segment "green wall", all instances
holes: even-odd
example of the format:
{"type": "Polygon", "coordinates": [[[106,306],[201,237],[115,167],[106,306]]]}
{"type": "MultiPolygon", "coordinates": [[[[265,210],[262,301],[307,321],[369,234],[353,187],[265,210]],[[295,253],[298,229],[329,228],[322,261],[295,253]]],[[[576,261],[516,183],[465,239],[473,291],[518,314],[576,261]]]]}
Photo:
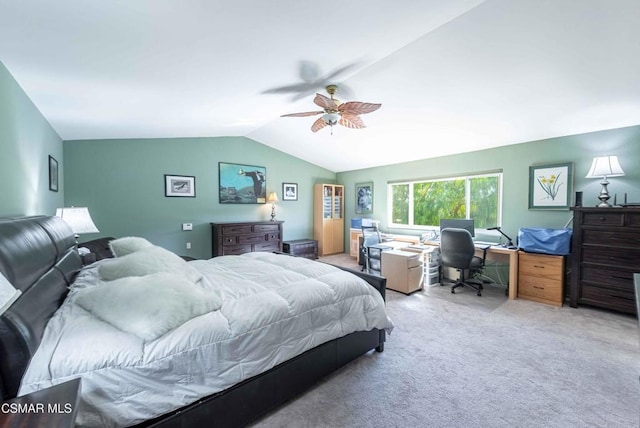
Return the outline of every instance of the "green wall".
{"type": "Polygon", "coordinates": [[[298,201],[280,201],[276,208],[276,220],[284,220],[284,239],[312,238],[313,234],[312,224],[313,184],[320,182],[335,182],[334,173],[243,137],[219,137],[213,138],[138,139],[82,141],[64,141],[66,206],[87,206],[101,234],[81,236],[81,241],[101,236],[141,236],[178,254],[201,258],[211,257],[211,222],[270,220],[271,204],[221,205],[218,201],[218,162],[240,163],[267,167],[267,192],[275,191],[282,200],[282,182],[298,183],[298,201]],[[164,174],[196,176],[196,198],[164,197],[164,174]],[[181,231],[181,223],[193,223],[193,231],[181,231]],[[186,242],[191,242],[191,250],[186,249],[186,242]]]}
{"type": "Polygon", "coordinates": [[[0,61],[0,182],[2,186],[0,201],[0,216],[13,216],[43,214],[53,215],[57,207],[63,206],[64,195],[63,174],[64,169],[62,141],[24,92],[3,64],[0,61]],[[48,155],[52,156],[58,161],[59,171],[59,192],[49,191],[48,170],[48,155]]]}
{"type": "MultiPolygon", "coordinates": [[[[626,175],[609,179],[609,193],[618,195],[618,202],[622,202],[622,196],[627,191],[629,202],[640,202],[640,126],[624,128],[543,140],[449,156],[339,173],[336,180],[345,186],[346,201],[345,205],[347,222],[353,217],[361,217],[355,214],[355,183],[374,181],[374,210],[368,217],[380,220],[381,229],[394,233],[421,234],[418,230],[388,229],[389,214],[387,210],[387,183],[392,181],[453,176],[485,171],[503,170],[504,187],[503,196],[503,231],[515,239],[519,227],[562,228],[572,218],[571,211],[528,210],[529,169],[531,165],[561,162],[574,162],[574,191],[584,191],[583,206],[594,206],[600,201],[596,198],[600,191],[599,179],[585,179],[594,156],[617,155],[626,175]]],[[[488,239],[493,236],[489,234],[480,238],[488,239]]],[[[345,237],[348,232],[348,223],[345,237]]]]}

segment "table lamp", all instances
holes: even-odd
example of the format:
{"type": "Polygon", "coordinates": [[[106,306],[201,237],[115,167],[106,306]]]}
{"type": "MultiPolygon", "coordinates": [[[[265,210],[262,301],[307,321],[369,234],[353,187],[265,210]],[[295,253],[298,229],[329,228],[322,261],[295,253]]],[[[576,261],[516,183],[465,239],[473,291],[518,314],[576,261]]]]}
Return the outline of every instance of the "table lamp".
{"type": "Polygon", "coordinates": [[[68,208],[58,208],[56,211],[56,216],[61,217],[71,228],[75,236],[77,245],[79,234],[92,233],[99,233],[99,231],[95,225],[90,215],[87,207],[72,207],[68,208]]]}
{"type": "Polygon", "coordinates": [[[601,157],[594,157],[592,163],[591,167],[585,178],[602,178],[601,185],[602,186],[601,191],[598,197],[601,202],[597,207],[610,207],[613,206],[607,202],[610,198],[607,187],[609,182],[606,178],[611,177],[624,176],[625,174],[619,163],[617,156],[603,156],[601,157]]]}
{"type": "Polygon", "coordinates": [[[276,192],[270,192],[266,201],[272,203],[271,220],[269,221],[275,221],[275,216],[276,216],[275,212],[275,208],[276,202],[280,201],[279,200],[277,196],[276,192]]]}

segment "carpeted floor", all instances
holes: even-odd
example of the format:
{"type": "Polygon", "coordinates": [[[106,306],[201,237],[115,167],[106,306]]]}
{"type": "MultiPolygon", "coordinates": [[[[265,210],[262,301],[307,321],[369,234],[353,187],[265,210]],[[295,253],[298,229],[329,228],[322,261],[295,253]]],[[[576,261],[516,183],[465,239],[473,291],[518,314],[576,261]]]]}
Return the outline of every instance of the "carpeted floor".
{"type": "Polygon", "coordinates": [[[256,423],[255,427],[561,427],[640,427],[640,402],[638,324],[635,317],[589,308],[555,307],[519,299],[507,301],[502,287],[488,287],[480,298],[471,290],[452,293],[446,287],[433,287],[408,296],[388,290],[387,310],[396,327],[389,336],[383,353],[370,352],[325,379],[309,391],[256,423]]]}

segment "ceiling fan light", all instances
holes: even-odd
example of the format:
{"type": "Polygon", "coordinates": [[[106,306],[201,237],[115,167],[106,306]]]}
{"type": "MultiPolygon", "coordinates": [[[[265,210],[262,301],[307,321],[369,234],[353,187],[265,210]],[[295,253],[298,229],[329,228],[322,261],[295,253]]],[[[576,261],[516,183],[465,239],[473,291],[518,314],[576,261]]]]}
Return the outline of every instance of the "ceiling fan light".
{"type": "Polygon", "coordinates": [[[322,116],[323,121],[327,124],[327,125],[332,126],[337,124],[339,119],[340,119],[340,114],[336,113],[327,113],[322,116]]]}

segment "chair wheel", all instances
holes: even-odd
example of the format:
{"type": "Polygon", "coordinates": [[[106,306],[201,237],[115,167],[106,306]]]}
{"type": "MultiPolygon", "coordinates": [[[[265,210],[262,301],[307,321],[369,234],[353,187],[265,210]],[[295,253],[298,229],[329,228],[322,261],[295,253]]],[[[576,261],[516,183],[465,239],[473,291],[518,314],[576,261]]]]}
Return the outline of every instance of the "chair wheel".
{"type": "Polygon", "coordinates": [[[481,285],[479,285],[479,289],[482,290],[485,288],[481,285]]]}
{"type": "Polygon", "coordinates": [[[453,289],[451,289],[451,293],[454,294],[455,294],[455,290],[453,289]]]}
{"type": "Polygon", "coordinates": [[[477,291],[477,296],[481,296],[481,291],[477,291]]]}

